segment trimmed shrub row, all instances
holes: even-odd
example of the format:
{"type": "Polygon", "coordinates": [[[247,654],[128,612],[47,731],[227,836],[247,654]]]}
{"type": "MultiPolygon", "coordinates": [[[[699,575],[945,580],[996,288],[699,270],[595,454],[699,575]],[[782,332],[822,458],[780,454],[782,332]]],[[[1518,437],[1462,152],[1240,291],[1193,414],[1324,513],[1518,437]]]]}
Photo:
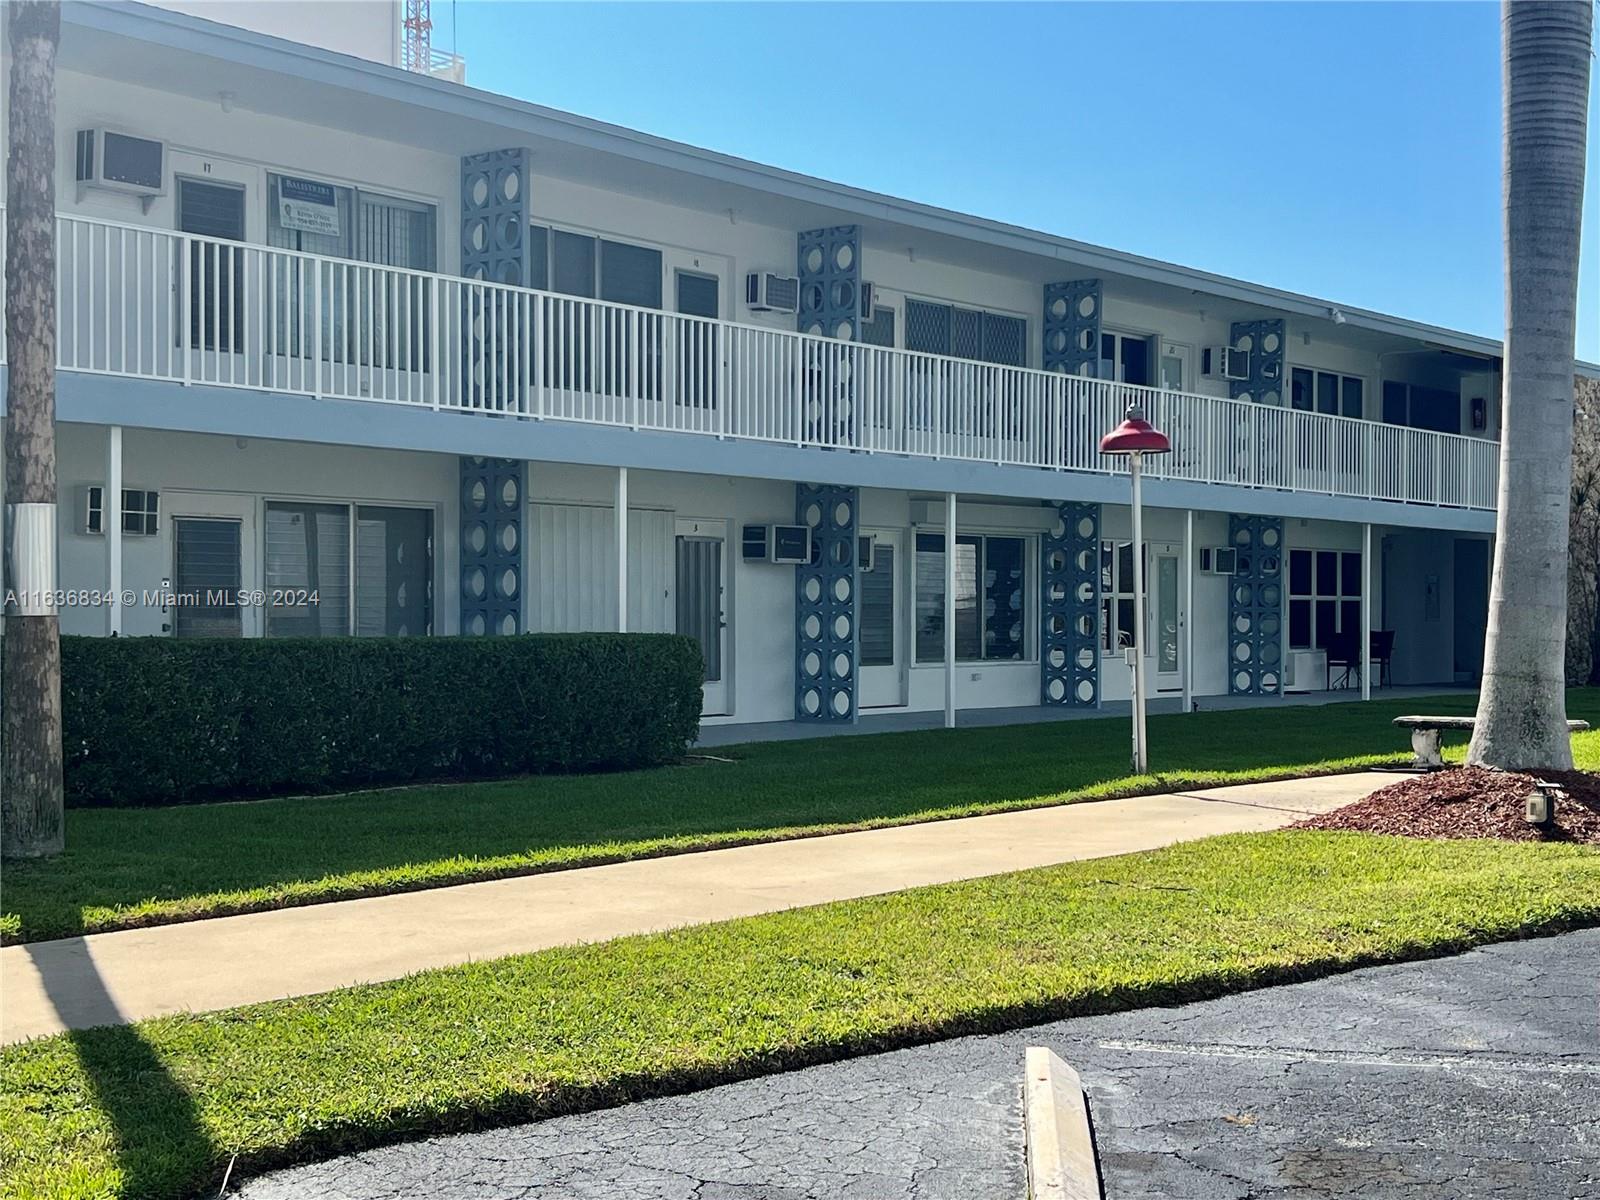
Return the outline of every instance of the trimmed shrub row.
{"type": "Polygon", "coordinates": [[[703,664],[698,645],[687,636],[643,634],[569,634],[498,638],[270,639],[63,638],[62,647],[65,779],[68,804],[133,806],[325,790],[439,778],[621,769],[659,764],[679,757],[698,734],[703,664]]]}

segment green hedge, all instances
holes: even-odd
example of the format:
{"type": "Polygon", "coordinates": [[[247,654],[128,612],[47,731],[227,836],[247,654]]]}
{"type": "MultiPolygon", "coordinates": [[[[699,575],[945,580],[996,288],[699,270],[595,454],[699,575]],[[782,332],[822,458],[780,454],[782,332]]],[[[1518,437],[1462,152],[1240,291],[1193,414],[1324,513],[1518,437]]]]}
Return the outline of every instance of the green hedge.
{"type": "Polygon", "coordinates": [[[681,755],[698,734],[703,660],[693,639],[674,635],[572,634],[492,638],[174,640],[161,638],[63,638],[62,648],[65,773],[68,804],[130,806],[324,790],[427,779],[630,768],[667,762],[681,755]]]}

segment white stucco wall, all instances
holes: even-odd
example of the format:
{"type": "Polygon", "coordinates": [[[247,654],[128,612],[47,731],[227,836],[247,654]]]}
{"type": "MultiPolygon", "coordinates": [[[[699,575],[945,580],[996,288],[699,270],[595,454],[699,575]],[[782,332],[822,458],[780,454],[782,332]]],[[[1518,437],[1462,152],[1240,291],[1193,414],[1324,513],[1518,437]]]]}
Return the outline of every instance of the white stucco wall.
{"type": "Polygon", "coordinates": [[[398,64],[401,35],[401,0],[144,0],[154,6],[392,66],[398,64]]]}

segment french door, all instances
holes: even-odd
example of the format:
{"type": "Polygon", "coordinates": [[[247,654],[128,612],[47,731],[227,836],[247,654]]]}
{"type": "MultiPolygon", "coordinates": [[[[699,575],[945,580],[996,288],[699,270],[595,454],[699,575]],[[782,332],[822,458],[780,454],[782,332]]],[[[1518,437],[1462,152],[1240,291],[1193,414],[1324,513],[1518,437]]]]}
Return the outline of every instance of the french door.
{"type": "Polygon", "coordinates": [[[676,523],[675,554],[676,559],[675,582],[676,631],[694,638],[699,643],[704,661],[703,715],[726,715],[729,711],[729,664],[727,630],[727,529],[725,521],[680,519],[676,523]]]}

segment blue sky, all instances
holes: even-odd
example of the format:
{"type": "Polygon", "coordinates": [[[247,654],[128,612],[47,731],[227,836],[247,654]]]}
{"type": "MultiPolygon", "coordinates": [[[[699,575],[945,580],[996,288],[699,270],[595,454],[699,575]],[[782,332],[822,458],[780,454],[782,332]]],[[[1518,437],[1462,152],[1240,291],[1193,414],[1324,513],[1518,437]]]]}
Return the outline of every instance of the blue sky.
{"type": "MultiPolygon", "coordinates": [[[[517,3],[433,0],[434,46],[463,53],[473,85],[794,170],[1108,246],[1478,333],[1502,334],[1498,5],[1490,3],[1057,4],[517,3]],[[843,99],[832,114],[809,97],[835,91],[809,81],[810,64],[834,63],[843,99]]],[[[1578,349],[1581,358],[1600,358],[1600,101],[1592,104],[1578,349]]]]}

